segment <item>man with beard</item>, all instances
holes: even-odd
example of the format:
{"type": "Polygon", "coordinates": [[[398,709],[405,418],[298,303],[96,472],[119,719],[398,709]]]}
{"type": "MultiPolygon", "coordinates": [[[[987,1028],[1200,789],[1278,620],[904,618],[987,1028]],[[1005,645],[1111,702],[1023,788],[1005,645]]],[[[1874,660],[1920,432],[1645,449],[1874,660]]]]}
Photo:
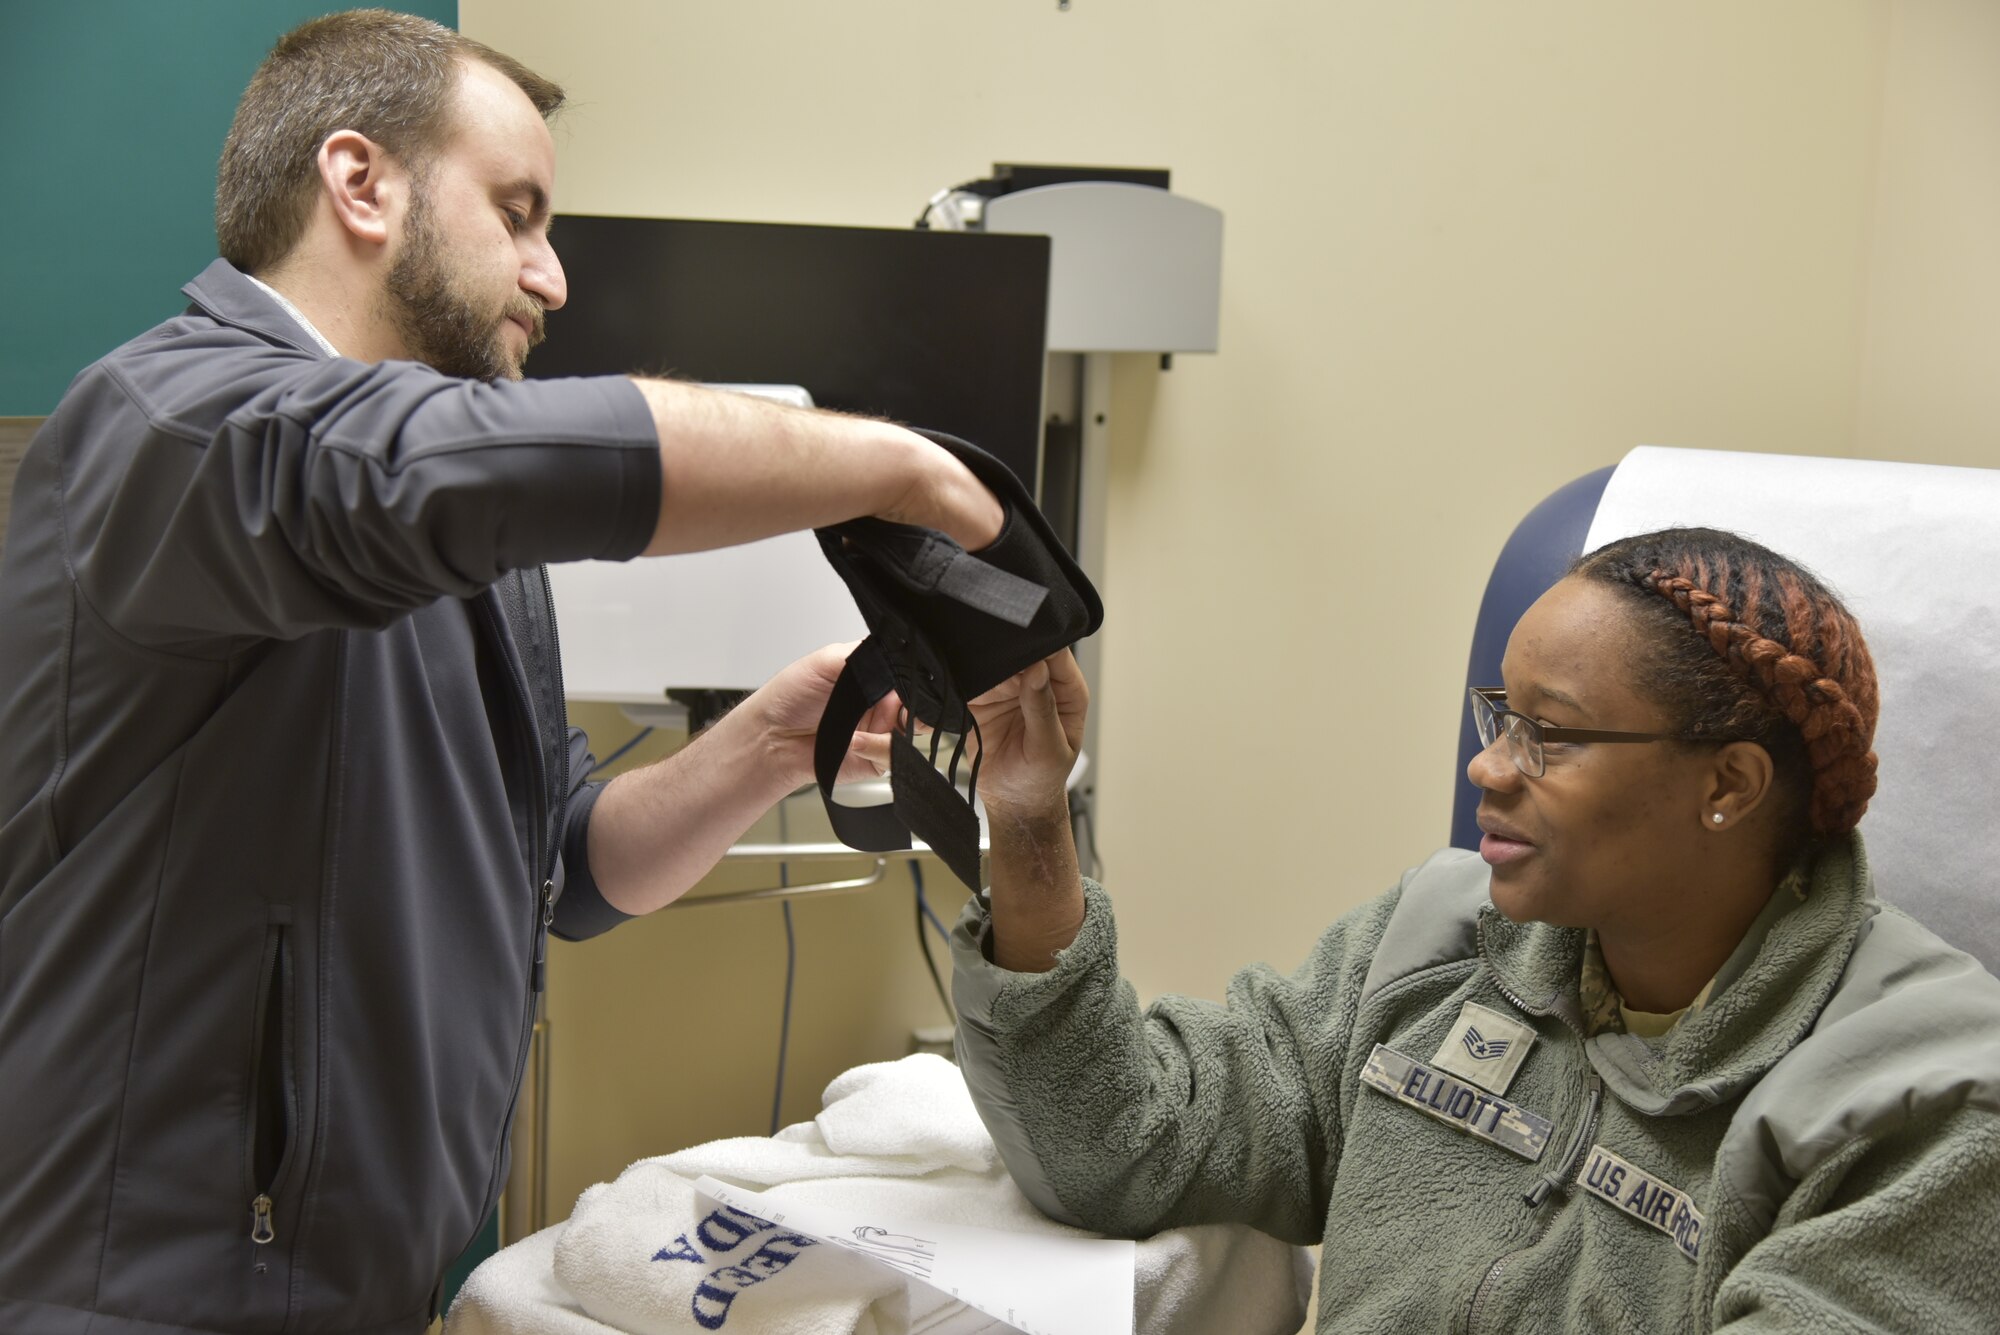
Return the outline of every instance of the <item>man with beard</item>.
{"type": "Polygon", "coordinates": [[[520,367],[566,287],[548,237],[558,88],[507,57],[421,19],[362,10],[311,22],[280,41],[247,90],[223,152],[216,198],[221,258],[186,286],[189,310],[85,368],[32,444],[18,476],[0,594],[0,1328],[12,1332],[420,1331],[432,1314],[440,1275],[492,1211],[505,1175],[507,1131],[542,983],[546,934],[582,939],[674,899],[771,803],[810,777],[812,733],[840,659],[825,651],[789,668],[670,761],[596,785],[583,737],[566,727],[544,562],[699,550],[871,513],[941,529],[974,548],[996,536],[999,504],[950,456],[901,428],[625,377],[523,383],[520,367]]]}

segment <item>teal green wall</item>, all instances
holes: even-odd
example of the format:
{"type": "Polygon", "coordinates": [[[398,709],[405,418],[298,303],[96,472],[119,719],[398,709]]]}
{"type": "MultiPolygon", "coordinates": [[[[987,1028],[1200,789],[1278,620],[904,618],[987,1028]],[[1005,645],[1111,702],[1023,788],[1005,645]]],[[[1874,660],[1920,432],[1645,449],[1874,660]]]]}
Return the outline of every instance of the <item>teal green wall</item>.
{"type": "MultiPolygon", "coordinates": [[[[213,195],[215,166],[238,96],[277,37],[304,19],[349,6],[304,0],[0,0],[0,275],[0,416],[38,416],[48,413],[75,373],[110,349],[185,306],[178,288],[214,258],[213,195]]],[[[456,27],[458,0],[407,0],[398,7],[456,27]]]]}

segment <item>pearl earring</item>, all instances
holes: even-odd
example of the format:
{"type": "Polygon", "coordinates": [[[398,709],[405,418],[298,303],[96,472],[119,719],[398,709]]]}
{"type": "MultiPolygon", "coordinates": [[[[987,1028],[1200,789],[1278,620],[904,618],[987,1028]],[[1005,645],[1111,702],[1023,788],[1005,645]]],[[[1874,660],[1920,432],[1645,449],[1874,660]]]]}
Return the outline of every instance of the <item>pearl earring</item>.
{"type": "Polygon", "coordinates": [[[1715,824],[1719,825],[1723,823],[1725,819],[1724,813],[1717,812],[1712,814],[1712,820],[1715,824]]]}

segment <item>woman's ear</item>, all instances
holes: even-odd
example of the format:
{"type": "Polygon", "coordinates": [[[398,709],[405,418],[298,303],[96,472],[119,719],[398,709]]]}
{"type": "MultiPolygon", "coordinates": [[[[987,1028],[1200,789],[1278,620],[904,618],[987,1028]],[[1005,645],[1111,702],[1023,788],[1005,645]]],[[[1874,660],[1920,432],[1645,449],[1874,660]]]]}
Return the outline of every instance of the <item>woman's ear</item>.
{"type": "Polygon", "coordinates": [[[319,148],[316,164],[322,188],[339,223],[355,240],[379,246],[386,245],[391,235],[391,215],[398,202],[401,170],[382,146],[354,130],[340,130],[329,136],[319,148]]]}
{"type": "Polygon", "coordinates": [[[1771,797],[1775,771],[1769,752],[1757,742],[1739,741],[1724,744],[1715,753],[1708,775],[1707,791],[1703,807],[1703,820],[1706,827],[1714,831],[1733,829],[1761,808],[1771,797]]]}

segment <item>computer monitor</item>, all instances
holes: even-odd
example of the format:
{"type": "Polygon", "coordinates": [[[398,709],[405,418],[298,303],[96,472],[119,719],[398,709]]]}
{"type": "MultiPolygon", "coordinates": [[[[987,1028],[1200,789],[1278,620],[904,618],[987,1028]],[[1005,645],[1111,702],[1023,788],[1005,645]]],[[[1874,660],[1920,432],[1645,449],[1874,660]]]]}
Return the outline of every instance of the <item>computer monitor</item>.
{"type": "Polygon", "coordinates": [[[1037,236],[577,215],[559,215],[551,235],[569,280],[568,303],[548,316],[548,340],[527,361],[532,377],[638,371],[709,382],[799,384],[820,407],[871,414],[959,435],[1003,459],[1033,489],[1038,484],[1050,240],[1037,236]]]}

